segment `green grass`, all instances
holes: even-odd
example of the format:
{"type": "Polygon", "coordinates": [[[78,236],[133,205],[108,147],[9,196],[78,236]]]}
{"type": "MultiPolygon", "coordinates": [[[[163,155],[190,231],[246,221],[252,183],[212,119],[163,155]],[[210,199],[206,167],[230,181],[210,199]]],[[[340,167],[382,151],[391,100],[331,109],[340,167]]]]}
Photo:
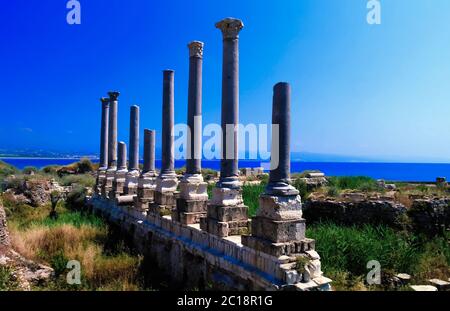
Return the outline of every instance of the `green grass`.
{"type": "Polygon", "coordinates": [[[328,177],[329,187],[334,187],[340,190],[350,190],[371,191],[380,191],[384,190],[377,185],[377,181],[369,177],[363,176],[331,176],[333,177],[328,177]]]}
{"type": "Polygon", "coordinates": [[[308,226],[307,236],[316,240],[316,248],[321,257],[322,267],[326,275],[332,279],[336,278],[334,285],[338,289],[360,289],[369,270],[365,267],[370,260],[376,260],[380,262],[382,271],[392,271],[396,273],[406,273],[411,274],[416,282],[426,282],[427,279],[435,277],[447,280],[450,276],[450,247],[447,241],[448,237],[438,237],[431,239],[395,231],[389,228],[382,226],[345,227],[329,223],[321,223],[308,226]]]}
{"type": "Polygon", "coordinates": [[[260,195],[264,190],[266,186],[264,183],[257,185],[244,185],[243,188],[243,194],[244,204],[248,206],[248,211],[249,217],[252,217],[256,215],[257,210],[259,206],[259,197],[260,195]]]}

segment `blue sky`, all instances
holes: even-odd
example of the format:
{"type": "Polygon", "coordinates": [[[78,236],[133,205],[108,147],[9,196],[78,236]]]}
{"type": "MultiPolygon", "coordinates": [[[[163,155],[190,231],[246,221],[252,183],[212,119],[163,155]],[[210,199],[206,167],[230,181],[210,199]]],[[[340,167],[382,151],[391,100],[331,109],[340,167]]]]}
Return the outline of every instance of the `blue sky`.
{"type": "Polygon", "coordinates": [[[272,86],[278,81],[289,81],[292,86],[292,148],[296,151],[365,157],[378,160],[401,161],[450,162],[450,144],[447,138],[450,132],[450,25],[448,19],[450,0],[381,0],[382,25],[370,25],[366,23],[367,0],[316,0],[266,1],[262,0],[218,1],[81,0],[81,25],[67,25],[66,20],[66,0],[15,0],[2,3],[0,13],[0,148],[48,149],[92,153],[99,151],[100,97],[113,88],[121,92],[119,104],[119,139],[128,141],[129,106],[136,104],[141,107],[141,127],[161,129],[162,69],[175,69],[175,122],[185,122],[187,104],[188,42],[194,40],[204,41],[203,123],[220,122],[221,74],[221,33],[213,26],[216,21],[228,16],[241,18],[245,25],[240,36],[240,123],[271,123],[272,86]]]}

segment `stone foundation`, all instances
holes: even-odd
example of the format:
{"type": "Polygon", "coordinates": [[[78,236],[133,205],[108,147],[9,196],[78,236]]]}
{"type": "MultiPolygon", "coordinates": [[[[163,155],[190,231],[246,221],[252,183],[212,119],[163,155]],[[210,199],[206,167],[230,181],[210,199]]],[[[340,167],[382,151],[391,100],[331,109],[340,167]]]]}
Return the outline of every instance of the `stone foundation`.
{"type": "Polygon", "coordinates": [[[172,211],[176,206],[176,199],[178,195],[178,192],[174,191],[175,192],[165,192],[163,193],[156,191],[154,193],[154,202],[150,205],[149,209],[149,213],[151,213],[161,215],[171,215],[172,211]]]}
{"type": "Polygon", "coordinates": [[[289,256],[273,256],[258,250],[257,247],[251,248],[244,246],[240,243],[241,236],[221,238],[203,231],[192,225],[185,225],[171,220],[169,216],[162,217],[155,214],[144,215],[134,212],[134,207],[119,207],[109,200],[105,200],[98,196],[95,196],[88,201],[94,212],[101,215],[120,228],[123,234],[130,237],[137,251],[142,254],[151,261],[155,269],[159,269],[165,276],[171,288],[178,286],[185,289],[204,289],[206,283],[214,290],[240,290],[244,291],[253,290],[329,290],[330,279],[323,277],[320,271],[320,261],[317,254],[313,249],[315,244],[312,240],[304,239],[299,249],[308,262],[305,269],[298,270],[294,263],[289,263],[289,256]]]}
{"type": "Polygon", "coordinates": [[[128,195],[132,195],[137,194],[139,178],[139,172],[137,171],[132,171],[134,172],[129,172],[126,177],[124,189],[124,194],[128,195]]]}
{"type": "Polygon", "coordinates": [[[113,170],[108,170],[106,173],[106,177],[103,185],[102,186],[101,195],[106,198],[109,197],[109,193],[111,192],[113,188],[113,184],[115,177],[115,171],[113,170]]]}

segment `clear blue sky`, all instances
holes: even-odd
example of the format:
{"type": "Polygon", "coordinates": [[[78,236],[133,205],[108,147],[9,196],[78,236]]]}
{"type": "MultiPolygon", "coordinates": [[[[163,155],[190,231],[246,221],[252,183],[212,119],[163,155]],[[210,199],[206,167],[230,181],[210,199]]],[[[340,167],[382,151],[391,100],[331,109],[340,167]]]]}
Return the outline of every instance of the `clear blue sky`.
{"type": "Polygon", "coordinates": [[[0,13],[0,148],[33,148],[94,153],[98,151],[100,112],[99,98],[109,90],[118,89],[121,93],[119,104],[119,139],[128,141],[129,105],[141,105],[141,126],[161,130],[162,69],[175,69],[175,122],[186,122],[188,51],[186,45],[191,40],[205,41],[204,74],[204,123],[219,122],[221,90],[221,34],[213,24],[226,16],[241,17],[245,25],[240,37],[240,122],[245,123],[270,123],[272,88],[278,80],[292,83],[293,150],[320,153],[370,157],[381,160],[450,162],[450,21],[450,0],[382,0],[382,25],[368,25],[366,21],[366,0],[296,0],[286,1],[242,0],[217,1],[81,0],[81,25],[67,25],[66,20],[66,0],[16,0],[2,2],[0,13]]]}

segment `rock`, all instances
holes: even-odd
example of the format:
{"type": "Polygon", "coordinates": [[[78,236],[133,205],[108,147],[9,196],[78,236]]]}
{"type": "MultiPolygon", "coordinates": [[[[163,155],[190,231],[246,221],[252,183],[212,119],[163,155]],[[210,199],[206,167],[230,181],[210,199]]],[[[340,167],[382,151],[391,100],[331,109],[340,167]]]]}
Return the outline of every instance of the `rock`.
{"type": "Polygon", "coordinates": [[[431,279],[427,281],[434,286],[440,291],[446,291],[450,289],[450,282],[444,281],[445,280],[435,279],[431,279]]]}
{"type": "Polygon", "coordinates": [[[425,285],[413,285],[409,287],[415,291],[438,291],[438,290],[435,286],[425,285]]]}
{"type": "Polygon", "coordinates": [[[386,184],[385,187],[385,189],[392,190],[396,190],[396,185],[394,184],[386,184]]]}
{"type": "Polygon", "coordinates": [[[2,202],[0,200],[0,255],[3,255],[9,249],[10,245],[10,239],[8,230],[7,226],[6,215],[2,202]]]}
{"type": "Polygon", "coordinates": [[[411,278],[412,277],[408,274],[404,273],[400,273],[395,276],[404,284],[406,284],[410,282],[411,278]]]}
{"type": "Polygon", "coordinates": [[[414,200],[411,207],[408,211],[408,215],[412,221],[414,231],[424,233],[430,235],[443,234],[450,226],[450,198],[444,198],[442,199],[420,199],[414,200]]]}

